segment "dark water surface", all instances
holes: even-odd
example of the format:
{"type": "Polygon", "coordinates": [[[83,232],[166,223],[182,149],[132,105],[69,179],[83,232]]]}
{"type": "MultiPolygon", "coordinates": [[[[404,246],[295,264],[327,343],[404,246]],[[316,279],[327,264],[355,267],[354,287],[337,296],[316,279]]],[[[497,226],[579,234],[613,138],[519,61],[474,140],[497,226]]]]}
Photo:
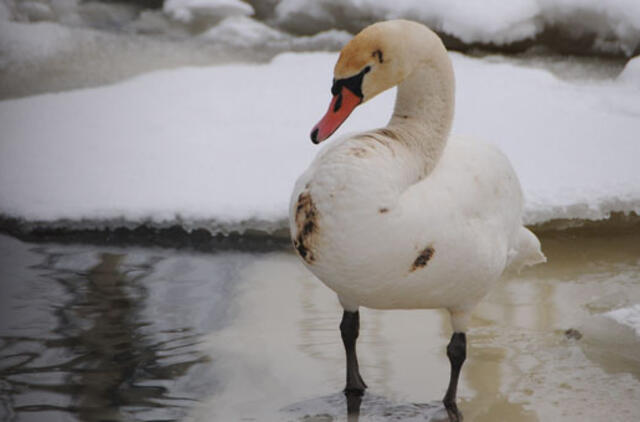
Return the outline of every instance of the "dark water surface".
{"type": "MultiPolygon", "coordinates": [[[[340,421],[347,420],[345,399],[339,392],[344,382],[344,357],[338,329],[341,310],[333,293],[316,281],[291,252],[197,252],[192,250],[27,243],[0,234],[0,421],[340,421]]],[[[504,279],[475,311],[469,332],[468,358],[462,372],[459,403],[467,421],[640,421],[640,335],[601,316],[606,312],[640,303],[640,235],[578,238],[543,238],[543,248],[550,262],[504,279]],[[568,328],[574,328],[579,335],[565,336],[568,328]]],[[[444,351],[451,332],[447,315],[440,311],[378,311],[363,309],[358,347],[362,374],[370,388],[363,399],[360,421],[436,421],[443,415],[438,407],[448,379],[449,365],[444,351]]]]}
{"type": "Polygon", "coordinates": [[[211,358],[197,349],[202,336],[224,327],[229,321],[231,299],[235,286],[242,281],[236,278],[237,268],[251,258],[251,254],[225,253],[212,255],[186,254],[170,250],[136,249],[119,250],[100,247],[27,244],[5,236],[0,237],[0,419],[24,421],[101,420],[178,420],[185,416],[196,400],[213,393],[217,387],[216,378],[211,372],[211,358]]]}

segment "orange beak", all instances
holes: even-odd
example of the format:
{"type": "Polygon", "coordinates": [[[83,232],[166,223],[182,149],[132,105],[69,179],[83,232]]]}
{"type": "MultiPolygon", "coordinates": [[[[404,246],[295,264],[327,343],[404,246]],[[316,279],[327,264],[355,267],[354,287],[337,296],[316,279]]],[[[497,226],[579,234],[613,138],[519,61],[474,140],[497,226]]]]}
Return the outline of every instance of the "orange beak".
{"type": "Polygon", "coordinates": [[[318,144],[326,139],[333,134],[348,117],[358,104],[362,103],[362,98],[355,94],[345,86],[342,86],[339,93],[333,97],[328,110],[322,119],[316,124],[311,133],[311,139],[313,143],[318,144]]]}

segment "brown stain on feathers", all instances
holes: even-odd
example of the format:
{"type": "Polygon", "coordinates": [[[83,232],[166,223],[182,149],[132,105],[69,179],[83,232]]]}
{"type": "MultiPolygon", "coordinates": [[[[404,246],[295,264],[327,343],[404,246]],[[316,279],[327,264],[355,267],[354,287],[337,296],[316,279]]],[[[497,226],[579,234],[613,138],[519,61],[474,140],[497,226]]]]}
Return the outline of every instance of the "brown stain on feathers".
{"type": "MultiPolygon", "coordinates": [[[[361,135],[361,139],[368,141],[368,145],[367,146],[371,149],[377,149],[378,145],[379,145],[390,150],[394,157],[395,155],[395,151],[391,145],[391,141],[383,136],[379,136],[384,134],[380,132],[383,129],[377,129],[379,130],[372,131],[361,135]]],[[[391,136],[396,139],[395,135],[391,136]]]]}
{"type": "Polygon", "coordinates": [[[391,130],[385,128],[381,128],[374,131],[373,132],[374,134],[378,134],[390,139],[396,140],[397,142],[398,138],[397,135],[391,130]]]}
{"type": "Polygon", "coordinates": [[[349,154],[359,158],[362,158],[369,154],[368,153],[367,149],[366,149],[362,147],[353,147],[348,150],[349,154]]]}
{"type": "Polygon", "coordinates": [[[309,191],[304,191],[299,195],[296,206],[295,220],[296,224],[297,232],[295,239],[293,240],[294,246],[300,256],[309,264],[313,263],[315,259],[312,249],[315,235],[317,234],[318,228],[317,220],[318,214],[317,209],[313,201],[309,191]]]}
{"type": "Polygon", "coordinates": [[[429,261],[433,256],[436,250],[432,246],[428,246],[423,250],[420,253],[413,263],[410,270],[412,272],[418,269],[425,267],[429,261]]]}

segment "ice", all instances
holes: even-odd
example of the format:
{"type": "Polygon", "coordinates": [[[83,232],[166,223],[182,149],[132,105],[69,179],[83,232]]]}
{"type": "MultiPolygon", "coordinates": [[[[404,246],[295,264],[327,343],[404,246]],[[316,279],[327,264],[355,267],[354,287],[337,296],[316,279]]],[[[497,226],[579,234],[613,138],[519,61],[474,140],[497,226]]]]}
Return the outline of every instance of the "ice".
{"type": "Polygon", "coordinates": [[[583,323],[580,330],[584,335],[585,346],[590,348],[590,357],[597,362],[602,362],[606,365],[611,365],[612,356],[630,362],[637,367],[640,362],[640,303],[626,307],[620,308],[587,318],[583,323]]]}
{"type": "Polygon", "coordinates": [[[622,82],[630,84],[628,85],[633,85],[636,89],[640,89],[640,55],[628,61],[618,79],[622,82]]]}
{"type": "MultiPolygon", "coordinates": [[[[66,24],[77,25],[81,23],[81,19],[79,15],[79,4],[78,0],[38,0],[34,1],[4,0],[0,0],[0,21],[5,20],[24,22],[54,21],[66,24]],[[6,10],[6,14],[2,13],[2,9],[6,10]]],[[[90,8],[94,8],[97,3],[93,2],[84,5],[90,8]]],[[[116,8],[122,5],[114,5],[116,8]]]]}
{"type": "Polygon", "coordinates": [[[640,146],[635,140],[640,118],[639,89],[630,89],[626,84],[612,81],[573,83],[558,80],[546,71],[517,67],[511,64],[488,63],[456,55],[457,85],[456,117],[454,131],[497,143],[512,160],[520,177],[527,199],[525,214],[528,224],[539,223],[557,218],[603,219],[612,211],[632,212],[640,210],[640,171],[633,163],[632,158],[640,153],[640,146]]]}
{"type": "Polygon", "coordinates": [[[181,22],[190,23],[195,17],[211,17],[222,18],[239,15],[244,16],[254,15],[254,9],[249,4],[239,0],[165,0],[163,8],[164,12],[173,18],[181,22]]]}
{"type": "MultiPolygon", "coordinates": [[[[0,102],[0,126],[4,129],[0,146],[0,213],[34,223],[68,227],[101,227],[180,224],[187,229],[204,228],[214,232],[251,229],[270,231],[286,228],[287,208],[293,182],[319,150],[308,139],[309,131],[329,103],[331,74],[336,55],[327,53],[283,54],[267,65],[231,65],[203,68],[184,68],[155,72],[110,86],[0,102]]],[[[613,211],[640,212],[640,173],[636,162],[639,152],[640,111],[637,105],[638,91],[619,79],[589,84],[560,81],[545,71],[451,54],[457,74],[457,112],[453,132],[497,143],[511,159],[520,177],[526,196],[526,222],[530,224],[561,218],[602,219],[613,211]]],[[[391,90],[356,111],[337,134],[383,126],[391,112],[394,94],[391,90]]]]}
{"type": "MultiPolygon", "coordinates": [[[[26,23],[0,20],[0,99],[100,85],[111,83],[148,71],[181,66],[218,64],[233,61],[252,61],[263,62],[284,51],[338,51],[351,37],[346,31],[332,30],[319,33],[312,36],[293,36],[246,16],[231,16],[210,27],[205,24],[200,34],[192,37],[188,28],[167,18],[161,11],[143,11],[136,20],[126,23],[126,28],[135,33],[125,33],[114,31],[101,31],[80,26],[68,26],[53,22],[26,23]],[[157,36],[140,35],[136,33],[152,34],[157,36]]],[[[107,26],[109,14],[104,16],[97,13],[93,19],[94,23],[100,21],[107,26]]],[[[81,19],[79,15],[70,14],[69,18],[81,19]]],[[[83,9],[83,16],[88,17],[87,9],[83,9]]]]}
{"type": "Polygon", "coordinates": [[[74,26],[149,33],[149,26],[153,27],[154,33],[172,36],[176,34],[176,25],[183,30],[182,36],[198,35],[229,17],[252,16],[270,26],[299,35],[311,35],[330,30],[346,30],[354,34],[368,24],[384,19],[405,18],[420,21],[440,32],[454,38],[453,44],[471,46],[478,43],[498,47],[540,43],[573,53],[600,53],[631,56],[640,52],[640,3],[636,0],[612,0],[605,2],[598,0],[486,0],[479,2],[459,0],[399,0],[392,2],[380,0],[187,0],[165,0],[162,10],[144,9],[141,3],[64,0],[0,0],[0,20],[14,20],[26,22],[52,21],[74,26]],[[168,21],[160,24],[163,17],[168,21]]]}
{"type": "Polygon", "coordinates": [[[482,43],[509,49],[513,43],[548,43],[560,36],[566,52],[585,52],[601,51],[627,55],[640,52],[640,2],[621,0],[609,2],[606,7],[590,0],[553,2],[544,0],[529,0],[468,2],[437,0],[401,0],[391,3],[378,0],[321,0],[315,1],[279,0],[168,0],[159,9],[144,9],[145,2],[114,2],[67,0],[0,0],[0,98],[12,97],[113,83],[146,71],[180,66],[217,64],[232,61],[250,61],[263,62],[284,51],[336,51],[353,34],[367,24],[381,19],[404,17],[424,22],[445,34],[451,35],[457,40],[444,39],[458,47],[482,43]]]}
{"type": "Polygon", "coordinates": [[[498,0],[491,0],[480,2],[454,2],[449,5],[439,1],[438,8],[441,12],[434,17],[432,11],[426,11],[424,5],[415,2],[408,10],[415,12],[420,19],[440,21],[441,30],[446,33],[454,35],[466,43],[480,42],[484,43],[505,44],[534,37],[541,28],[541,24],[535,19],[539,9],[534,1],[526,0],[521,0],[505,2],[498,0]]]}
{"type": "Polygon", "coordinates": [[[224,19],[220,24],[213,27],[200,35],[201,38],[206,39],[234,44],[240,43],[246,46],[252,46],[265,43],[283,41],[292,38],[291,36],[250,18],[243,16],[235,16],[224,19]]]}
{"type": "Polygon", "coordinates": [[[198,36],[202,39],[239,47],[252,48],[267,48],[283,50],[307,51],[312,50],[338,50],[351,39],[351,35],[344,31],[333,30],[322,32],[312,36],[302,36],[296,37],[268,26],[261,22],[245,16],[233,16],[225,19],[217,25],[198,36]]]}
{"type": "Polygon", "coordinates": [[[557,31],[577,43],[593,36],[593,49],[603,52],[621,52],[629,56],[640,47],[640,3],[635,0],[618,0],[603,2],[599,0],[518,0],[508,1],[492,0],[477,2],[442,0],[400,0],[393,2],[374,0],[283,0],[277,5],[276,14],[277,22],[284,27],[297,33],[307,34],[330,28],[343,28],[356,31],[366,24],[385,19],[402,18],[417,20],[469,44],[476,43],[503,45],[535,38],[546,30],[557,31]]]}
{"type": "Polygon", "coordinates": [[[30,20],[34,21],[45,20],[53,20],[55,16],[50,6],[47,4],[36,1],[23,1],[18,3],[18,12],[28,15],[30,20]]]}
{"type": "Polygon", "coordinates": [[[630,328],[634,330],[636,334],[636,336],[640,338],[640,304],[637,304],[626,308],[622,308],[607,312],[603,315],[610,319],[615,321],[619,324],[630,328]]]}
{"type": "Polygon", "coordinates": [[[128,24],[136,20],[139,12],[137,6],[119,3],[110,4],[95,2],[88,2],[83,4],[81,8],[78,8],[77,13],[78,17],[77,24],[87,27],[111,30],[118,30],[123,28],[128,24]]]}
{"type": "MultiPolygon", "coordinates": [[[[187,65],[215,64],[232,60],[251,60],[264,61],[270,57],[267,53],[227,48],[197,39],[187,42],[155,38],[131,34],[122,34],[76,27],[70,27],[51,22],[43,22],[27,24],[15,22],[0,22],[0,98],[30,95],[37,93],[74,89],[116,82],[143,72],[187,65]]],[[[152,24],[163,28],[164,24],[159,17],[157,22],[148,22],[147,30],[153,31],[152,24]]]]}
{"type": "Polygon", "coordinates": [[[0,97],[25,95],[47,91],[56,91],[112,82],[137,73],[184,60],[180,58],[191,53],[188,49],[171,49],[167,42],[158,42],[147,39],[130,37],[82,28],[72,28],[51,22],[43,22],[27,24],[14,22],[1,22],[0,27],[0,97]]]}

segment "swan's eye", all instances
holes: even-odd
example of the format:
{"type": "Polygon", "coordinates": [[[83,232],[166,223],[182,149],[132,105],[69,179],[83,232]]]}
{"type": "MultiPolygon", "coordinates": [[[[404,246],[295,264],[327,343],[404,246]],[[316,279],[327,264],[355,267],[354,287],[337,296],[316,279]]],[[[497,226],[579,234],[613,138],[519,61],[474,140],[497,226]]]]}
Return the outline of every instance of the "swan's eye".
{"type": "Polygon", "coordinates": [[[364,75],[365,74],[367,73],[371,70],[371,66],[367,65],[363,70],[364,75]]]}
{"type": "Polygon", "coordinates": [[[372,57],[376,57],[378,59],[379,63],[384,63],[383,54],[381,50],[377,50],[372,53],[372,57]]]}

